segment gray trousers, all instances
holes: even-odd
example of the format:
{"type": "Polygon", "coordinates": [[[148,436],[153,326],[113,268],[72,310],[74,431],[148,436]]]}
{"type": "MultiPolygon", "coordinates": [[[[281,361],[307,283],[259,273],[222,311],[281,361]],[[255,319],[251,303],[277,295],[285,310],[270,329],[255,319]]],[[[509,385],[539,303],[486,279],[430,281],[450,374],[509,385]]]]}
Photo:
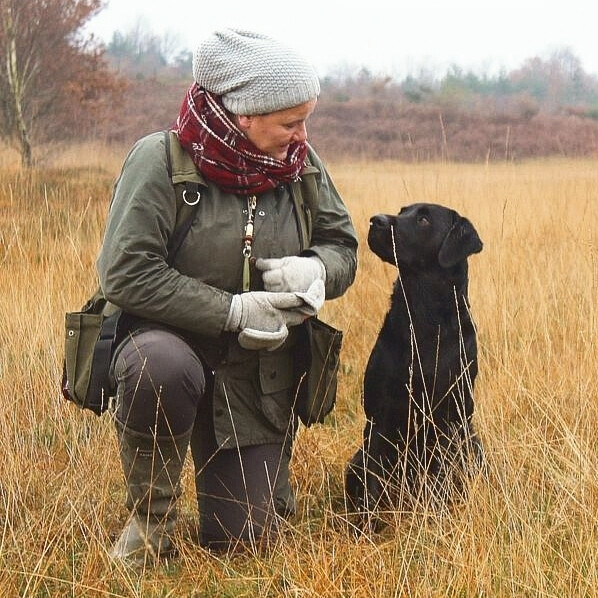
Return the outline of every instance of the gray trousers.
{"type": "Polygon", "coordinates": [[[288,477],[288,467],[290,456],[290,442],[226,449],[218,449],[214,434],[211,399],[212,393],[212,376],[187,342],[177,335],[162,329],[151,329],[138,332],[121,344],[113,361],[113,373],[117,388],[115,416],[119,423],[135,432],[159,437],[168,436],[177,437],[192,430],[191,443],[200,520],[199,533],[201,545],[227,549],[237,542],[254,542],[275,529],[276,514],[288,515],[293,509],[288,477]]]}

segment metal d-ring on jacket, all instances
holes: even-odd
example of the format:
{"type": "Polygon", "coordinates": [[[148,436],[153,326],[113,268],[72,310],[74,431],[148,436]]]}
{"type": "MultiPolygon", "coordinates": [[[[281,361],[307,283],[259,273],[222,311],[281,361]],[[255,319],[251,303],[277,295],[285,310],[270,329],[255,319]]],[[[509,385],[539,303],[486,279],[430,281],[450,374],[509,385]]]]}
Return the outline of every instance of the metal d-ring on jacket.
{"type": "MultiPolygon", "coordinates": [[[[211,182],[205,180],[196,217],[177,254],[173,268],[166,264],[166,246],[175,224],[176,212],[175,191],[168,173],[163,133],[154,133],[138,141],[127,157],[113,197],[103,243],[97,263],[101,286],[107,299],[132,315],[178,329],[191,340],[215,374],[213,405],[214,428],[220,448],[282,442],[291,417],[293,374],[293,328],[286,343],[276,351],[248,351],[240,347],[235,334],[223,331],[233,294],[241,291],[243,263],[243,232],[247,217],[246,197],[223,192],[211,182]]],[[[318,199],[308,254],[316,254],[326,267],[326,299],[333,299],[343,294],[355,279],[357,238],[348,212],[318,156],[310,149],[310,163],[317,169],[318,199]]],[[[252,256],[268,258],[301,254],[300,226],[287,185],[258,195],[252,256]]],[[[250,290],[263,290],[260,272],[253,268],[250,290]]]]}

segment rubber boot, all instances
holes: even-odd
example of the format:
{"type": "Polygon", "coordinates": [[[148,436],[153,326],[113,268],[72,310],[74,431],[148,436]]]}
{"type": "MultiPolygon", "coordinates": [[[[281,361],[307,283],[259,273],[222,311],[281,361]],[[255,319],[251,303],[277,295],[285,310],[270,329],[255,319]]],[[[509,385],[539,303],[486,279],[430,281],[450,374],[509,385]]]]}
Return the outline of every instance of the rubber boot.
{"type": "Polygon", "coordinates": [[[192,430],[177,437],[156,437],[138,433],[123,426],[117,422],[117,428],[119,435],[120,455],[127,488],[127,497],[126,504],[131,512],[129,519],[119,538],[110,551],[110,559],[124,561],[130,564],[144,564],[168,556],[173,552],[174,547],[171,537],[176,523],[176,501],[180,493],[179,482],[192,430]]]}

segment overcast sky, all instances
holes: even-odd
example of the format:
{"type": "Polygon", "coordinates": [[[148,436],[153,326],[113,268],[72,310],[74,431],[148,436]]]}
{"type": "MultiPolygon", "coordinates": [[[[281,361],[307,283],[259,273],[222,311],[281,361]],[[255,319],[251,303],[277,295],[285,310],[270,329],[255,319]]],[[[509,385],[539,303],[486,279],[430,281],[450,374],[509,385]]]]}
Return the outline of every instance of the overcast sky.
{"type": "Polygon", "coordinates": [[[389,74],[401,78],[408,74],[418,75],[422,69],[443,74],[451,64],[480,73],[496,74],[502,67],[508,70],[519,67],[525,59],[535,56],[548,58],[553,52],[567,48],[579,58],[585,71],[598,76],[598,0],[358,0],[107,0],[107,7],[90,22],[90,29],[105,41],[109,41],[114,31],[128,32],[140,22],[144,29],[161,36],[166,34],[177,37],[182,48],[193,49],[201,38],[218,27],[235,27],[255,30],[283,39],[299,48],[315,65],[321,75],[342,69],[365,66],[376,74],[389,74]]]}

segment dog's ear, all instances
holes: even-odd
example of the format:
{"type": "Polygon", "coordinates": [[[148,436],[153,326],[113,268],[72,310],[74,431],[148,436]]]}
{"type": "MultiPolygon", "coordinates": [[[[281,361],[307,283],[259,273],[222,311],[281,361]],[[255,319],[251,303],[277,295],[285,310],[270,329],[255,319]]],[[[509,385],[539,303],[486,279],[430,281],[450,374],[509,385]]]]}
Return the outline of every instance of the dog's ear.
{"type": "Polygon", "coordinates": [[[472,254],[480,252],[483,246],[482,242],[477,232],[469,220],[460,216],[451,228],[443,241],[438,254],[438,262],[444,268],[452,267],[472,254]]]}

